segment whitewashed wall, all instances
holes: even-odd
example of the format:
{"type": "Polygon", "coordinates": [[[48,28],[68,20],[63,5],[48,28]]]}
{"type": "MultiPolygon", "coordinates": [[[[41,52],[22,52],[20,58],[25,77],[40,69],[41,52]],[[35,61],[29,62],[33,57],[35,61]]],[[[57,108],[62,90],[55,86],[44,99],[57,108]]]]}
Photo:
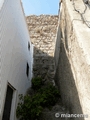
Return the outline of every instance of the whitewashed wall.
{"type": "Polygon", "coordinates": [[[13,97],[12,114],[11,112],[10,120],[15,120],[15,107],[18,101],[18,94],[25,93],[28,88],[29,88],[31,83],[30,82],[32,75],[32,54],[33,48],[30,42],[31,47],[30,48],[30,52],[28,49],[28,40],[29,42],[30,40],[28,32],[27,27],[23,11],[20,0],[1,0],[2,4],[2,7],[0,3],[0,54],[0,63],[1,61],[0,70],[0,118],[1,116],[0,120],[1,120],[3,112],[5,98],[6,94],[7,87],[8,81],[16,90],[13,97]],[[28,61],[30,69],[29,78],[27,78],[26,73],[26,67],[28,61]]]}
{"type": "Polygon", "coordinates": [[[0,10],[4,2],[4,0],[0,0],[0,10]]]}

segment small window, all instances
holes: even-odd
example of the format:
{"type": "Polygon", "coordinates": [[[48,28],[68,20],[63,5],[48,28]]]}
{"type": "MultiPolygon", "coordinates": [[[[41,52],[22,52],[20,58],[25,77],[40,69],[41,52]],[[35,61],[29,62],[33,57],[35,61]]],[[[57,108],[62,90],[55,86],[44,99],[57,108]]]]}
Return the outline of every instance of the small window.
{"type": "Polygon", "coordinates": [[[29,75],[29,67],[28,62],[26,68],[26,74],[28,78],[29,75]]]}
{"type": "Polygon", "coordinates": [[[30,43],[28,41],[28,50],[30,50],[30,43]]]}

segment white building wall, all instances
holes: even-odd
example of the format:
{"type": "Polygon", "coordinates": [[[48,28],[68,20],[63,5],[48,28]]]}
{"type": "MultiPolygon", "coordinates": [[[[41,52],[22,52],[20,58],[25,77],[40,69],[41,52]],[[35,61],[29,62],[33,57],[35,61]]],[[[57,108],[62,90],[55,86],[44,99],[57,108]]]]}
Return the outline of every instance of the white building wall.
{"type": "Polygon", "coordinates": [[[4,0],[0,0],[0,10],[4,2],[4,0]]]}
{"type": "Polygon", "coordinates": [[[29,34],[28,32],[26,23],[20,0],[1,0],[2,2],[2,6],[0,6],[0,54],[0,63],[1,61],[0,70],[0,118],[1,116],[0,120],[1,120],[3,112],[4,107],[5,95],[6,97],[7,84],[9,83],[16,89],[13,98],[12,113],[10,117],[10,120],[14,120],[15,114],[15,110],[14,105],[15,107],[18,101],[18,94],[25,94],[26,90],[30,87],[31,83],[30,82],[32,75],[32,53],[33,49],[32,45],[30,41],[29,34]],[[27,62],[28,62],[30,68],[29,79],[26,75],[26,68],[27,62]],[[30,43],[30,52],[28,49],[28,40],[30,43]]]}

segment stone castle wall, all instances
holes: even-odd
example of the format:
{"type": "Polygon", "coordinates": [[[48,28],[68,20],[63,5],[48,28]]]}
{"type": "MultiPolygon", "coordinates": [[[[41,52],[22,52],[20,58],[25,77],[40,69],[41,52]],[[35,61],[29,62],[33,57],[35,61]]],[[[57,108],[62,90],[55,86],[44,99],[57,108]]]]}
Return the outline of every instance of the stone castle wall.
{"type": "Polygon", "coordinates": [[[55,70],[54,56],[55,44],[58,22],[58,16],[44,15],[37,16],[33,15],[26,17],[27,22],[30,35],[31,41],[34,45],[34,61],[33,70],[34,76],[40,76],[44,79],[48,80],[53,81],[55,72],[54,68],[55,70]]]}

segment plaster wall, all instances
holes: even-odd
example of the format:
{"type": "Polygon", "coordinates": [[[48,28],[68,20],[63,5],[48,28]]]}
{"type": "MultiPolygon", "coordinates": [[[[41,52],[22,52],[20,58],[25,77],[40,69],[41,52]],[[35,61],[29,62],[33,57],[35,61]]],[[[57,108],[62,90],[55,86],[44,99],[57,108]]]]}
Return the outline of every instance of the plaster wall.
{"type": "Polygon", "coordinates": [[[4,2],[4,0],[0,0],[0,10],[4,2]]]}
{"type": "MultiPolygon", "coordinates": [[[[62,0],[64,1],[61,4],[62,9],[60,12],[60,19],[59,24],[61,37],[59,38],[60,42],[60,49],[58,66],[56,68],[56,82],[59,87],[63,103],[69,111],[71,113],[77,114],[81,114],[88,115],[88,118],[83,118],[77,117],[72,119],[79,120],[90,120],[90,28],[84,23],[83,22],[81,17],[79,13],[74,10],[73,1],[65,0],[66,1],[62,0]]],[[[74,0],[76,9],[80,10],[82,13],[85,7],[83,1],[79,0],[80,1],[75,1],[74,0]]],[[[84,14],[84,19],[85,17],[87,21],[88,19],[88,23],[89,25],[90,17],[90,11],[88,7],[85,13],[84,14]]],[[[56,52],[57,50],[59,48],[56,48],[56,52]]]]}
{"type": "Polygon", "coordinates": [[[56,35],[55,48],[54,54],[55,66],[55,71],[58,66],[59,58],[60,49],[60,45],[61,39],[60,40],[61,36],[60,27],[58,24],[57,35],[56,35]]]}
{"type": "Polygon", "coordinates": [[[32,64],[33,58],[32,54],[33,50],[33,47],[30,41],[29,33],[27,28],[26,19],[25,20],[23,9],[20,0],[4,0],[4,2],[0,10],[0,65],[1,63],[0,68],[0,119],[2,119],[3,112],[5,100],[6,92],[8,83],[9,84],[14,87],[14,92],[13,96],[11,112],[10,120],[16,120],[15,111],[16,111],[15,109],[17,105],[18,101],[18,94],[25,94],[26,90],[31,86],[32,70],[32,64]],[[27,61],[29,65],[29,77],[27,77],[26,72],[26,71],[27,61]],[[28,41],[30,44],[30,50],[28,50],[28,41]]]}

